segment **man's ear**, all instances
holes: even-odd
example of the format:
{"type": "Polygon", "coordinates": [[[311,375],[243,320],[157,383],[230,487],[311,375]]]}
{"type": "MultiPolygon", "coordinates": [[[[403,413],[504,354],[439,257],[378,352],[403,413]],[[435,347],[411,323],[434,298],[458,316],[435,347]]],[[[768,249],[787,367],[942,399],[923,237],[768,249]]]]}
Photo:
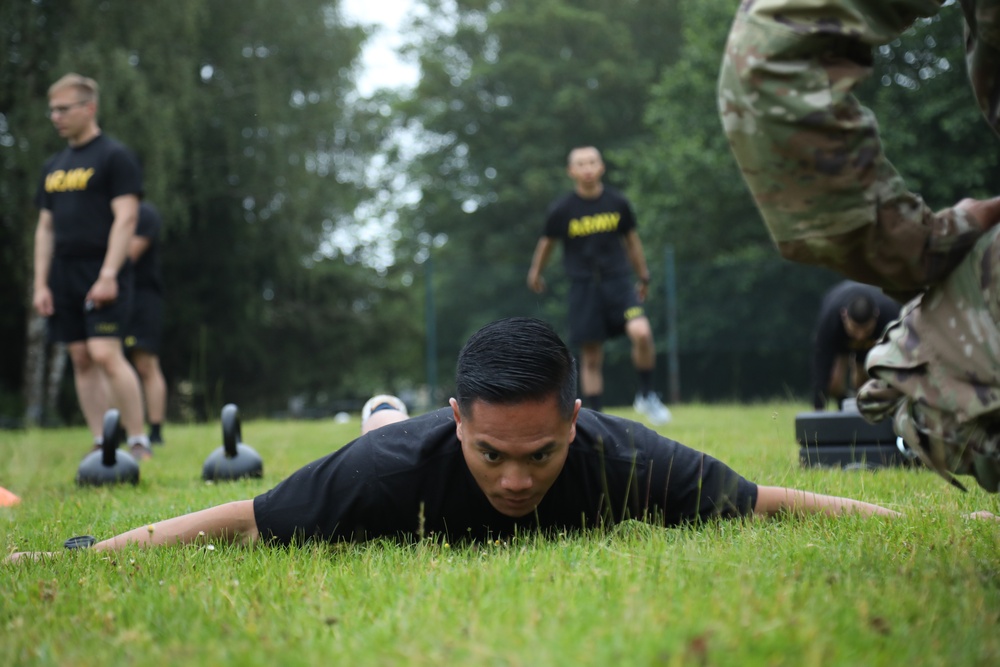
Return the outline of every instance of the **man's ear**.
{"type": "Polygon", "coordinates": [[[573,414],[571,420],[571,424],[569,441],[572,442],[575,440],[576,434],[576,426],[579,413],[582,406],[582,399],[576,399],[574,407],[573,414]]]}
{"type": "Polygon", "coordinates": [[[461,414],[459,410],[458,404],[455,398],[450,398],[449,403],[453,411],[453,416],[456,423],[456,436],[461,442],[462,438],[462,421],[461,414]]]}

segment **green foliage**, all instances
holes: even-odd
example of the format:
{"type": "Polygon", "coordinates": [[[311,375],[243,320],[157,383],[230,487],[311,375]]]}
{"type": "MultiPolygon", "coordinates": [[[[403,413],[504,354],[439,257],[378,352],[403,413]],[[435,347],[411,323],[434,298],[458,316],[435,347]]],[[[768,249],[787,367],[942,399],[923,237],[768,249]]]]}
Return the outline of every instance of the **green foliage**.
{"type": "Polygon", "coordinates": [[[163,257],[167,304],[162,362],[171,387],[183,386],[204,417],[215,412],[224,400],[240,402],[249,412],[282,408],[291,396],[368,394],[390,378],[415,374],[409,344],[422,334],[404,308],[383,309],[376,306],[407,298],[399,283],[358,262],[364,249],[334,249],[326,240],[341,228],[353,234],[355,208],[365,195],[363,165],[384,137],[386,120],[376,111],[354,103],[353,66],[363,39],[362,30],[342,25],[336,2],[296,0],[276,10],[272,2],[184,2],[104,3],[7,3],[0,11],[7,65],[0,69],[0,158],[7,175],[0,187],[0,246],[14,272],[5,272],[3,296],[17,307],[0,311],[0,328],[15,342],[0,366],[9,391],[19,390],[35,211],[31,203],[43,159],[63,146],[44,117],[47,86],[65,71],[80,71],[101,84],[101,128],[135,149],[145,167],[146,195],[165,217],[163,257]],[[384,347],[400,354],[380,359],[384,366],[358,362],[378,338],[374,332],[395,330],[407,338],[384,347]]]}
{"type": "MultiPolygon", "coordinates": [[[[607,149],[640,141],[642,115],[649,87],[673,49],[674,2],[547,1],[457,2],[453,14],[445,10],[450,4],[428,1],[429,18],[414,25],[414,48],[420,59],[422,78],[413,98],[399,109],[420,126],[426,150],[413,163],[409,176],[423,191],[420,206],[400,216],[411,238],[447,239],[434,255],[441,349],[455,349],[473,329],[498,316],[538,312],[537,300],[525,287],[526,272],[549,202],[572,185],[565,175],[566,154],[576,145],[591,144],[607,149]]],[[[442,367],[451,366],[454,358],[440,357],[442,367]]],[[[612,167],[611,180],[619,177],[612,167]]]]}
{"type": "Polygon", "coordinates": [[[876,51],[875,73],[860,92],[861,99],[872,108],[881,121],[880,130],[887,154],[913,191],[920,192],[933,208],[949,207],[965,197],[995,197],[1000,170],[996,136],[982,118],[970,87],[964,58],[965,46],[960,7],[954,3],[932,19],[922,20],[899,39],[876,51]]]}
{"type": "Polygon", "coordinates": [[[337,24],[325,2],[303,2],[293,11],[275,12],[268,2],[242,3],[237,12],[230,3],[209,4],[209,28],[198,35],[199,68],[191,72],[197,91],[191,112],[196,120],[182,139],[188,163],[177,185],[185,194],[187,225],[172,229],[165,243],[164,264],[169,276],[172,314],[168,330],[181,345],[166,351],[167,364],[175,369],[200,358],[194,391],[204,393],[212,403],[218,393],[253,410],[278,407],[293,393],[342,392],[345,373],[330,370],[349,366],[357,351],[354,324],[361,324],[351,305],[374,275],[359,266],[323,268],[326,263],[340,264],[342,260],[317,254],[323,238],[336,227],[352,223],[351,212],[360,199],[353,173],[367,150],[345,101],[353,85],[346,73],[360,46],[360,34],[337,24]],[[326,377],[295,372],[305,365],[321,360],[326,377]]]}
{"type": "MultiPolygon", "coordinates": [[[[408,547],[394,544],[248,548],[218,544],[148,550],[130,549],[112,556],[88,551],[60,554],[60,558],[0,568],[5,596],[0,609],[0,651],[9,665],[115,664],[272,665],[358,664],[473,665],[492,664],[845,665],[992,665],[1000,659],[1000,589],[997,584],[999,538],[995,523],[970,521],[960,515],[979,509],[997,511],[997,498],[974,488],[962,495],[930,472],[897,469],[846,472],[798,468],[791,421],[804,404],[774,403],[755,407],[682,405],[665,433],[724,460],[754,480],[858,498],[905,512],[901,519],[790,517],[663,530],[634,522],[591,534],[542,537],[529,533],[514,540],[471,547],[429,540],[408,547]]],[[[242,435],[264,457],[265,479],[210,485],[199,480],[201,462],[221,442],[217,425],[170,425],[167,442],[144,467],[138,488],[77,489],[71,479],[89,436],[81,429],[26,432],[0,441],[0,459],[6,462],[3,485],[23,497],[20,506],[0,510],[0,544],[4,553],[28,548],[58,550],[71,534],[106,536],[171,516],[254,496],[300,467],[354,437],[358,419],[348,424],[245,420],[242,435]]]]}
{"type": "Polygon", "coordinates": [[[52,145],[52,131],[43,115],[47,109],[45,91],[50,83],[48,74],[56,42],[49,28],[47,12],[37,3],[12,2],[0,4],[0,43],[5,46],[0,68],[0,169],[4,175],[0,182],[0,264],[5,268],[0,273],[0,330],[6,343],[0,355],[0,395],[20,393],[25,340],[25,325],[28,309],[27,291],[29,287],[34,225],[38,213],[31,204],[45,146],[52,145]]]}
{"type": "Polygon", "coordinates": [[[629,175],[630,191],[647,220],[643,228],[644,240],[649,247],[660,248],[672,243],[681,261],[710,260],[717,257],[745,252],[748,247],[767,247],[770,242],[751,198],[743,183],[718,120],[716,87],[719,65],[733,11],[732,3],[726,0],[708,0],[702,3],[681,5],[682,39],[678,61],[666,67],[651,91],[651,98],[645,110],[644,122],[652,138],[650,143],[623,151],[620,157],[629,175]]]}

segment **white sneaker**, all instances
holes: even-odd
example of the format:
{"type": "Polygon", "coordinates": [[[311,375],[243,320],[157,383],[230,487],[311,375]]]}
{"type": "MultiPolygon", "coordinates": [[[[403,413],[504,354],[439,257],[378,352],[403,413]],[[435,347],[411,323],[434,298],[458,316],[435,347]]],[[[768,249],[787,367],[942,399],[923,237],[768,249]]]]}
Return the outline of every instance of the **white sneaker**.
{"type": "Polygon", "coordinates": [[[364,404],[361,415],[362,427],[366,423],[371,414],[382,406],[389,406],[383,409],[392,409],[401,412],[404,416],[408,416],[408,412],[405,403],[400,399],[393,395],[376,395],[371,398],[364,404]]]}
{"type": "Polygon", "coordinates": [[[149,443],[148,437],[144,434],[128,438],[128,444],[130,453],[137,462],[141,462],[153,457],[153,452],[149,443]]]}
{"type": "Polygon", "coordinates": [[[651,392],[648,396],[636,395],[633,406],[636,411],[642,415],[652,424],[657,425],[661,425],[669,423],[672,419],[672,415],[670,411],[661,401],[657,394],[651,392]]]}

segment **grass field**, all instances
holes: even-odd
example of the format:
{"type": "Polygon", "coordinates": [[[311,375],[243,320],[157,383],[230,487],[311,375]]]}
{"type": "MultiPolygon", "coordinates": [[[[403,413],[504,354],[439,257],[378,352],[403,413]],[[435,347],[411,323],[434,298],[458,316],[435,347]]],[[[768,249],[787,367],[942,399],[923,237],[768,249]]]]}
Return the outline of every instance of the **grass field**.
{"type": "MultiPolygon", "coordinates": [[[[218,544],[105,554],[79,550],[38,562],[0,565],[0,662],[6,665],[240,664],[245,665],[373,664],[382,665],[1000,665],[1000,523],[965,519],[962,514],[982,509],[1000,513],[1000,503],[967,480],[967,495],[923,470],[836,471],[799,468],[793,430],[794,414],[807,406],[779,403],[750,406],[678,406],[662,433],[721,458],[754,481],[853,497],[901,510],[907,516],[898,520],[812,517],[712,523],[698,527],[665,530],[631,522],[598,534],[526,538],[466,548],[427,543],[406,547],[383,543],[359,546],[241,547],[218,544]]],[[[139,486],[80,490],[72,481],[89,439],[83,429],[0,432],[0,484],[22,497],[21,505],[0,511],[0,543],[5,551],[60,550],[66,537],[88,533],[102,538],[162,518],[252,496],[353,437],[359,424],[245,421],[243,438],[264,457],[265,477],[259,481],[213,484],[200,481],[201,462],[221,441],[220,425],[168,425],[167,442],[143,468],[139,486]]]]}

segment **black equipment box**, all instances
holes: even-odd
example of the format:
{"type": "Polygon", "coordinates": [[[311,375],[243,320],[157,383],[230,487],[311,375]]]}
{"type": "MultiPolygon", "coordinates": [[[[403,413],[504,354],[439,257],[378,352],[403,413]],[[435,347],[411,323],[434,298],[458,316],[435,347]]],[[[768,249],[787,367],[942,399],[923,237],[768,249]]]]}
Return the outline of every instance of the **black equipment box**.
{"type": "Polygon", "coordinates": [[[833,445],[835,446],[822,446],[800,447],[799,456],[800,464],[805,467],[837,467],[847,469],[863,468],[870,469],[892,466],[910,466],[915,464],[916,460],[910,458],[895,446],[868,445],[848,446],[833,445]]]}
{"type": "Polygon", "coordinates": [[[917,461],[914,454],[905,446],[901,449],[897,444],[897,436],[893,430],[892,419],[886,419],[874,424],[869,423],[854,409],[838,412],[819,411],[800,413],[795,418],[796,440],[800,446],[799,458],[801,465],[809,467],[867,468],[871,469],[889,466],[913,466],[917,461]]]}
{"type": "Polygon", "coordinates": [[[848,445],[890,445],[895,447],[897,437],[893,429],[891,418],[874,424],[869,423],[857,411],[840,411],[836,412],[816,411],[800,413],[795,418],[796,441],[803,446],[848,445]]]}

